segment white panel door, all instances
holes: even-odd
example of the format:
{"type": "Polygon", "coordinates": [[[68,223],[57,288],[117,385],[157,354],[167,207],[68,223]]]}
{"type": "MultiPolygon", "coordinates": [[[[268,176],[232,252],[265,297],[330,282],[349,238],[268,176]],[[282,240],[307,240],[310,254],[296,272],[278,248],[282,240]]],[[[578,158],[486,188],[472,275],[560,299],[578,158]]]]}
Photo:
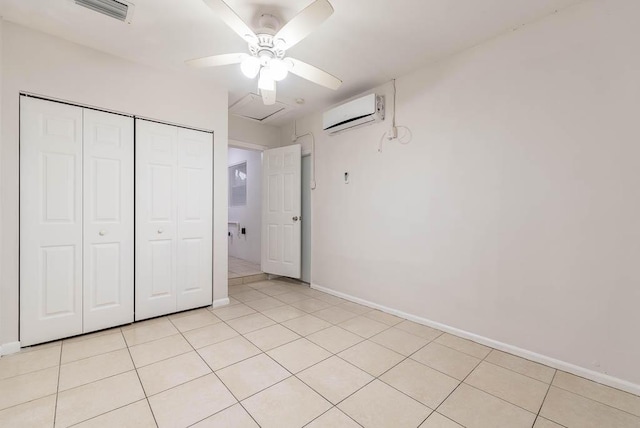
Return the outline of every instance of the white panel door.
{"type": "Polygon", "coordinates": [[[133,322],[134,282],[134,191],[133,118],[84,108],[84,202],[84,257],[83,269],[84,333],[133,322]]]}
{"type": "Polygon", "coordinates": [[[262,271],[267,273],[300,279],[301,264],[301,146],[297,144],[274,149],[263,151],[263,172],[262,237],[262,271]]]}
{"type": "Polygon", "coordinates": [[[178,133],[178,215],[177,238],[177,307],[179,311],[212,304],[212,169],[213,137],[211,133],[179,128],[178,133]]]}
{"type": "Polygon", "coordinates": [[[135,319],[140,320],[169,313],[175,312],[177,307],[176,291],[177,257],[177,152],[178,129],[172,126],[136,119],[136,205],[135,286],[135,319]]]}
{"type": "Polygon", "coordinates": [[[22,347],[82,333],[82,147],[82,108],[21,96],[20,103],[20,338],[22,347]]]}

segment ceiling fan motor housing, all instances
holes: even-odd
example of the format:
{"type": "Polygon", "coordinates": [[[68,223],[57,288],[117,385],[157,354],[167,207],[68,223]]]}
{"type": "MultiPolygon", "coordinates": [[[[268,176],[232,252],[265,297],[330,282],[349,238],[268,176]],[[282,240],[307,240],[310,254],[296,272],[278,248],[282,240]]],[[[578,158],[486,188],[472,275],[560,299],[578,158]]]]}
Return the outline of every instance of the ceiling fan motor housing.
{"type": "Polygon", "coordinates": [[[262,14],[258,20],[259,30],[258,32],[273,35],[275,35],[280,28],[280,20],[275,16],[271,14],[262,14]]]}
{"type": "Polygon", "coordinates": [[[264,34],[260,33],[262,34],[257,34],[257,43],[249,43],[249,50],[253,56],[259,57],[266,56],[270,58],[275,58],[280,59],[284,58],[285,54],[285,50],[276,46],[278,45],[277,41],[274,42],[273,36],[268,34],[264,34]]]}

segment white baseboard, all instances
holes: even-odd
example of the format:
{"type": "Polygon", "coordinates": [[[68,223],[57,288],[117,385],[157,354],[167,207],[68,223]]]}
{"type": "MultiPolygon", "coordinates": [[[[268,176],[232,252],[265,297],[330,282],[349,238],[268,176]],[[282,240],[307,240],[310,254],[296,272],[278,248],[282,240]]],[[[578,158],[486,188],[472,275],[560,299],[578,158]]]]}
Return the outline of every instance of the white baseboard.
{"type": "Polygon", "coordinates": [[[311,288],[357,303],[431,327],[487,346],[560,370],[615,388],[640,396],[640,385],[563,361],[482,336],[463,330],[394,309],[337,291],[315,284],[311,284],[311,288]]]}
{"type": "Polygon", "coordinates": [[[212,306],[213,308],[217,308],[219,307],[228,305],[230,302],[229,298],[225,298],[221,299],[218,299],[213,301],[212,306]]]}
{"type": "Polygon", "coordinates": [[[0,356],[7,355],[19,352],[20,350],[20,343],[21,342],[17,341],[16,342],[12,342],[3,344],[0,346],[0,356]]]}

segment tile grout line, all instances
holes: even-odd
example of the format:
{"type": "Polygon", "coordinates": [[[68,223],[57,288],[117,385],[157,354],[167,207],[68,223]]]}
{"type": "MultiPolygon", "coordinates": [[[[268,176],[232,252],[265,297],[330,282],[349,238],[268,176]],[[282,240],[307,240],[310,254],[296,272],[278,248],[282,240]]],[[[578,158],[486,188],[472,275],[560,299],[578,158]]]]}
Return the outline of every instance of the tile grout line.
{"type": "MultiPolygon", "coordinates": [[[[336,408],[348,417],[353,420],[351,416],[343,412],[338,408],[338,404],[343,402],[370,384],[377,380],[384,383],[381,379],[377,376],[372,375],[359,367],[339,356],[338,354],[354,347],[370,339],[371,338],[363,338],[359,335],[344,328],[339,326],[339,324],[335,324],[331,323],[332,325],[326,329],[333,327],[338,327],[358,337],[364,339],[350,346],[335,353],[310,340],[304,335],[303,338],[326,350],[330,355],[330,356],[296,373],[291,374],[295,377],[301,382],[315,392],[321,397],[328,401],[332,406],[327,412],[334,407],[336,408]],[[311,368],[333,357],[334,356],[353,367],[360,371],[367,374],[373,378],[368,382],[335,404],[334,405],[331,401],[302,379],[298,377],[298,374],[311,368]]],[[[432,409],[410,396],[385,383],[386,384],[400,393],[408,397],[408,398],[433,411],[432,409]]],[[[393,328],[395,326],[386,324],[387,328],[373,335],[372,337],[378,334],[380,334],[393,328]]],[[[404,361],[410,357],[403,355],[404,359],[384,372],[379,376],[381,376],[385,373],[404,361]]],[[[360,314],[362,315],[355,314],[356,316],[343,321],[341,322],[346,322],[359,316],[363,318],[366,313],[360,314]]],[[[423,346],[423,347],[430,343],[429,342],[423,346]]],[[[314,420],[321,416],[320,415],[314,419],[314,420]]],[[[418,350],[423,348],[421,346],[418,350]]],[[[274,361],[279,364],[275,359],[274,361]]],[[[273,358],[267,354],[267,356],[273,358]]],[[[337,304],[333,306],[338,306],[337,304]]],[[[315,334],[314,332],[310,334],[315,334]]],[[[394,352],[398,352],[393,350],[392,350],[394,352]]],[[[406,332],[407,334],[411,333],[406,332]]],[[[354,420],[356,423],[358,422],[354,420]]],[[[439,337],[440,335],[436,336],[439,337]]]]}
{"type": "Polygon", "coordinates": [[[314,418],[303,426],[303,428],[308,426],[312,423],[328,413],[332,410],[335,409],[339,412],[344,415],[360,427],[364,427],[349,415],[344,412],[337,407],[337,405],[333,405],[331,402],[332,406],[329,409],[314,418]]]}
{"type": "Polygon", "coordinates": [[[4,378],[0,379],[0,382],[8,380],[17,378],[18,377],[28,375],[47,370],[52,368],[59,367],[60,367],[60,363],[58,361],[58,363],[45,367],[39,368],[34,370],[4,378]]]}
{"type": "MultiPolygon", "coordinates": [[[[296,378],[299,381],[306,386],[331,405],[331,407],[305,424],[305,427],[326,413],[335,408],[343,414],[355,422],[358,426],[363,426],[349,415],[343,412],[338,408],[338,404],[342,402],[376,380],[376,377],[371,375],[365,371],[340,357],[337,354],[311,341],[310,342],[329,352],[330,356],[319,361],[295,373],[293,373],[283,366],[276,360],[265,352],[262,352],[292,375],[252,395],[253,396],[270,388],[292,377],[296,378]],[[373,378],[364,385],[335,404],[309,384],[297,376],[299,374],[326,361],[332,357],[336,357],[344,362],[369,375],[373,378]]],[[[364,341],[361,341],[351,346],[355,346],[364,341]]],[[[301,337],[308,340],[305,336],[301,337]]],[[[251,397],[244,398],[245,400],[251,397]]],[[[285,346],[286,344],[281,345],[285,346]]]]}
{"type": "MultiPolygon", "coordinates": [[[[483,359],[478,362],[472,370],[459,382],[458,386],[451,391],[434,410],[434,412],[437,412],[440,407],[444,404],[465,381],[477,368],[487,357],[490,353],[490,351],[483,359]]],[[[461,425],[460,423],[454,420],[454,422],[458,423],[461,425]]]]}
{"type": "Polygon", "coordinates": [[[59,391],[60,377],[62,366],[62,359],[64,342],[61,342],[60,349],[60,355],[59,359],[58,372],[56,390],[56,394],[54,410],[53,425],[55,428],[56,423],[58,404],[59,391]]]}
{"type": "MultiPolygon", "coordinates": [[[[497,367],[504,370],[514,374],[522,376],[530,380],[532,380],[541,383],[545,385],[551,385],[551,381],[547,382],[524,374],[519,372],[487,360],[486,359],[481,362],[483,362],[492,366],[497,367]]],[[[553,377],[555,377],[555,375],[556,369],[553,369],[554,373],[553,377]]]]}
{"type": "MultiPolygon", "coordinates": [[[[555,378],[556,373],[560,371],[551,367],[526,359],[527,358],[518,357],[512,354],[506,353],[515,357],[520,358],[528,362],[536,363],[554,370],[554,374],[552,380],[548,383],[524,374],[503,366],[486,360],[490,353],[480,361],[469,374],[469,375],[483,362],[500,368],[508,371],[515,374],[520,375],[532,380],[548,385],[549,389],[552,386],[594,402],[608,407],[612,409],[626,413],[637,418],[640,418],[640,416],[634,414],[594,399],[583,395],[577,392],[566,389],[552,384],[553,378],[555,378]]],[[[494,397],[513,405],[522,409],[530,413],[534,413],[533,412],[518,405],[510,402],[504,399],[484,390],[469,384],[467,385],[486,393],[494,397]]],[[[465,353],[456,349],[435,341],[435,339],[431,342],[434,342],[439,345],[443,346],[471,357],[478,358],[470,354],[465,353]]],[[[452,378],[452,376],[428,365],[421,363],[426,366],[446,375],[452,378]]],[[[593,382],[598,385],[603,385],[596,382],[586,379],[590,382],[593,382]]],[[[617,389],[612,388],[617,391],[626,392],[617,389]]],[[[497,349],[491,347],[492,351],[497,349]]],[[[468,375],[464,377],[466,381],[468,375]]],[[[413,360],[419,363],[421,361],[413,360]]],[[[459,337],[454,335],[452,336],[459,337]]],[[[463,381],[459,381],[462,383],[463,381]]],[[[546,393],[545,396],[546,399],[546,393]]]]}
{"type": "MultiPolygon", "coordinates": [[[[439,342],[436,342],[437,339],[447,333],[441,332],[426,344],[407,356],[400,362],[394,366],[390,368],[384,372],[379,376],[379,380],[387,385],[392,388],[408,396],[407,394],[384,381],[381,377],[393,369],[407,360],[411,359],[410,360],[422,365],[455,380],[458,384],[438,405],[435,409],[431,409],[430,407],[425,404],[414,399],[431,410],[431,412],[427,418],[423,420],[420,424],[421,426],[433,413],[437,413],[450,420],[464,427],[463,425],[437,412],[437,410],[449,397],[479,365],[484,359],[478,362],[478,364],[471,370],[467,376],[462,380],[457,379],[450,375],[412,358],[411,357],[431,343],[435,343],[440,344],[439,342]]],[[[466,355],[470,355],[459,351],[451,348],[449,348],[466,355]]],[[[490,352],[486,355],[488,356],[490,352]]],[[[440,331],[435,329],[433,330],[440,331]]],[[[410,334],[412,333],[406,332],[410,334]]]]}
{"type": "Polygon", "coordinates": [[[63,365],[67,365],[97,357],[110,353],[121,351],[127,348],[125,345],[124,347],[110,350],[94,355],[89,356],[70,361],[61,364],[61,366],[63,365]]]}
{"type": "Polygon", "coordinates": [[[76,422],[69,426],[69,427],[73,427],[84,423],[85,422],[95,419],[99,417],[113,412],[124,408],[124,407],[144,401],[146,401],[146,397],[141,399],[137,400],[127,404],[120,406],[117,407],[111,410],[100,413],[83,420],[76,422]]]}
{"type": "MultiPolygon", "coordinates": [[[[123,408],[135,403],[146,400],[146,393],[145,397],[139,400],[134,401],[101,413],[99,413],[86,419],[74,423],[70,426],[75,426],[87,421],[94,419],[101,416],[123,408]]],[[[102,378],[91,382],[68,389],[62,392],[70,391],[77,388],[85,386],[107,379],[127,373],[131,372],[135,370],[135,364],[133,370],[127,370],[123,372],[108,376],[102,378]]],[[[115,351],[110,351],[105,353],[96,355],[97,356],[104,355],[108,353],[120,351],[123,349],[119,349],[115,351]]],[[[81,361],[80,359],[75,361],[81,361]]],[[[142,388],[142,384],[140,381],[141,386],[142,388]]],[[[91,356],[87,358],[92,358],[91,356]]],[[[143,392],[144,394],[144,387],[143,392]]],[[[155,416],[154,419],[155,422],[155,416]]]]}
{"type": "MultiPolygon", "coordinates": [[[[558,371],[559,370],[554,370],[554,373],[552,378],[548,386],[547,390],[538,410],[536,417],[534,420],[533,427],[535,427],[537,421],[540,417],[540,413],[550,391],[553,381],[555,378],[558,371]]],[[[557,423],[560,425],[562,424],[557,423]]]]}
{"type": "MultiPolygon", "coordinates": [[[[327,412],[332,409],[334,407],[338,407],[335,405],[312,387],[299,378],[296,373],[293,373],[281,364],[267,353],[269,351],[264,351],[260,348],[257,348],[261,350],[261,354],[258,354],[252,357],[248,357],[247,359],[241,361],[245,361],[256,356],[263,354],[270,359],[284,370],[290,374],[290,376],[286,377],[287,378],[281,380],[250,395],[245,398],[241,401],[239,399],[238,402],[249,415],[253,418],[253,417],[250,413],[244,406],[241,402],[248,399],[274,386],[291,378],[291,377],[295,377],[298,381],[302,382],[304,385],[308,387],[317,394],[323,399],[328,402],[331,406],[327,411],[327,412]]],[[[315,363],[308,367],[307,367],[299,372],[301,372],[309,369],[314,366],[319,364],[334,356],[338,357],[337,356],[337,355],[330,351],[324,348],[328,353],[329,351],[330,356],[320,361],[315,363]]],[[[307,340],[305,336],[300,335],[300,338],[286,343],[272,349],[276,349],[280,347],[280,346],[284,346],[292,342],[301,338],[303,338],[307,340]]],[[[229,327],[240,334],[240,336],[244,338],[250,342],[255,346],[255,344],[248,339],[242,334],[229,325],[229,327]]],[[[258,329],[250,332],[244,333],[246,334],[250,333],[254,331],[258,331],[262,329],[258,329]]],[[[317,417],[306,423],[308,424],[310,423],[317,418],[317,417]]],[[[229,367],[238,363],[239,362],[231,364],[227,367],[229,367]]],[[[232,394],[237,401],[237,397],[232,392],[232,394]]],[[[327,327],[327,329],[333,327],[333,323],[331,326],[327,327]]],[[[293,331],[286,326],[282,326],[292,331],[293,331]]],[[[273,325],[281,325],[281,323],[277,323],[273,325]]],[[[309,341],[313,344],[315,342],[309,341]]],[[[314,344],[318,347],[320,345],[314,344]]],[[[352,419],[348,414],[347,416],[352,419]]],[[[298,334],[298,333],[294,331],[294,333],[298,334]]],[[[270,327],[271,326],[267,326],[266,328],[270,327]]],[[[220,379],[223,383],[225,382],[220,379]]],[[[374,380],[372,379],[371,383],[374,380]]],[[[326,412],[322,413],[322,414],[326,413],[326,412]]],[[[362,369],[357,368],[360,370],[362,369]]],[[[366,383],[369,384],[370,382],[366,383]]],[[[320,414],[318,417],[321,416],[320,414]]],[[[360,343],[362,342],[357,342],[360,343]]]]}
{"type": "MultiPolygon", "coordinates": [[[[425,407],[431,411],[428,416],[424,420],[420,422],[419,426],[427,420],[435,410],[411,396],[384,381],[381,377],[410,358],[410,356],[414,354],[426,346],[441,335],[439,335],[430,341],[408,356],[406,356],[381,344],[377,344],[382,346],[404,357],[403,359],[383,372],[377,376],[372,375],[365,371],[367,373],[374,377],[374,379],[366,385],[356,391],[341,401],[341,403],[374,381],[377,380],[387,386],[395,390],[403,395],[425,407]]],[[[338,355],[335,355],[348,363],[353,365],[361,370],[363,370],[338,355]]],[[[351,348],[348,348],[340,352],[343,352],[351,348]]],[[[423,364],[421,363],[415,361],[419,364],[423,364]]],[[[353,346],[354,348],[357,344],[353,346]]],[[[427,340],[422,338],[420,339],[427,340]]],[[[374,343],[378,342],[371,342],[374,343]]]]}
{"type": "MultiPolygon", "coordinates": [[[[345,415],[360,425],[360,424],[349,415],[341,410],[338,405],[342,403],[372,383],[377,380],[392,388],[412,400],[427,408],[433,412],[432,409],[412,397],[381,380],[379,376],[375,376],[341,357],[338,354],[357,345],[364,342],[362,341],[334,354],[330,350],[329,352],[333,355],[293,375],[307,386],[326,400],[345,415]],[[339,401],[335,405],[314,388],[296,375],[321,363],[334,356],[339,359],[360,371],[372,377],[372,379],[339,401]]],[[[407,359],[409,357],[405,357],[404,359],[380,375],[380,376],[407,359]]]]}
{"type": "MultiPolygon", "coordinates": [[[[127,346],[126,341],[122,335],[125,346],[119,348],[113,349],[93,355],[83,357],[68,361],[64,363],[61,363],[61,365],[66,365],[80,361],[106,354],[107,353],[115,352],[126,348],[127,346]]],[[[90,340],[101,338],[109,336],[114,336],[118,333],[111,333],[106,335],[95,337],[96,338],[87,339],[87,341],[90,340]]],[[[70,343],[73,344],[85,342],[86,341],[80,341],[76,342],[70,343]]]]}
{"type": "MultiPolygon", "coordinates": [[[[538,415],[536,413],[523,407],[518,404],[513,403],[505,399],[485,390],[470,384],[466,383],[465,384],[465,385],[492,396],[502,401],[512,405],[521,409],[531,414],[536,415],[538,415]]],[[[474,369],[467,377],[472,374],[475,370],[480,364],[474,368],[474,369]]],[[[486,361],[482,360],[481,363],[486,361]]],[[[549,386],[550,388],[550,383],[549,386]]]]}
{"type": "Polygon", "coordinates": [[[154,412],[149,400],[149,398],[143,384],[135,362],[132,356],[130,348],[123,333],[122,333],[126,346],[128,353],[136,374],[144,395],[144,400],[145,400],[153,418],[157,428],[159,426],[154,412]]]}
{"type": "MultiPolygon", "coordinates": [[[[629,415],[640,420],[640,415],[634,414],[622,409],[618,408],[606,403],[597,400],[583,395],[577,392],[561,387],[557,385],[550,384],[550,386],[554,387],[561,390],[577,396],[582,398],[604,406],[609,408],[629,415]]],[[[598,385],[603,385],[593,381],[589,381],[595,383],[598,385]]],[[[626,391],[619,390],[615,390],[626,393],[626,391]]],[[[637,397],[636,396],[632,394],[633,397],[637,397]]],[[[561,370],[556,370],[559,371],[561,370]]]]}
{"type": "MultiPolygon", "coordinates": [[[[234,404],[218,411],[201,420],[204,420],[217,414],[231,407],[236,404],[239,404],[258,426],[260,426],[258,423],[242,404],[235,395],[219,376],[215,372],[204,359],[193,345],[184,335],[182,331],[176,327],[170,319],[169,320],[171,323],[179,332],[192,349],[200,359],[212,372],[199,377],[207,376],[212,373],[220,382],[236,401],[234,404]]],[[[173,387],[171,389],[175,388],[178,386],[183,385],[192,381],[196,379],[193,379],[189,381],[173,387]]],[[[233,330],[238,332],[230,326],[224,321],[220,321],[233,330]]],[[[216,318],[220,318],[216,316],[216,318]]],[[[201,421],[195,422],[197,423],[201,421]]]]}
{"type": "MultiPolygon", "coordinates": [[[[510,368],[485,359],[485,362],[494,366],[500,367],[501,368],[528,378],[545,384],[551,384],[551,380],[547,383],[547,382],[539,379],[517,371],[510,368]]],[[[553,373],[552,380],[555,376],[555,372],[558,370],[551,367],[520,357],[516,356],[512,354],[505,353],[507,355],[522,359],[522,360],[536,364],[538,364],[549,369],[553,370],[554,375],[553,373]]],[[[492,348],[491,354],[496,349],[492,348]]],[[[503,352],[502,350],[498,352],[503,352]]]]}
{"type": "Polygon", "coordinates": [[[134,361],[134,364],[136,370],[148,367],[154,364],[166,361],[173,358],[185,355],[193,351],[188,351],[184,352],[154,361],[154,362],[138,366],[137,367],[134,361]]]}

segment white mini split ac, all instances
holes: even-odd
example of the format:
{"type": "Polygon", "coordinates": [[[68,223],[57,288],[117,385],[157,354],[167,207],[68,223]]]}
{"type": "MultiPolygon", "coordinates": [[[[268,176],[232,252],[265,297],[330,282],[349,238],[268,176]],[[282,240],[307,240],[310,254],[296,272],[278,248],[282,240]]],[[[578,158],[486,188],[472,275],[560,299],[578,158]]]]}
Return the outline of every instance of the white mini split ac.
{"type": "Polygon", "coordinates": [[[135,6],[128,0],[72,0],[78,5],[84,7],[93,11],[124,22],[131,24],[133,13],[135,6]]]}
{"type": "Polygon", "coordinates": [[[323,130],[327,132],[331,135],[358,127],[382,121],[385,115],[384,97],[374,94],[370,94],[365,96],[351,101],[334,108],[328,111],[323,114],[323,130]]]}

